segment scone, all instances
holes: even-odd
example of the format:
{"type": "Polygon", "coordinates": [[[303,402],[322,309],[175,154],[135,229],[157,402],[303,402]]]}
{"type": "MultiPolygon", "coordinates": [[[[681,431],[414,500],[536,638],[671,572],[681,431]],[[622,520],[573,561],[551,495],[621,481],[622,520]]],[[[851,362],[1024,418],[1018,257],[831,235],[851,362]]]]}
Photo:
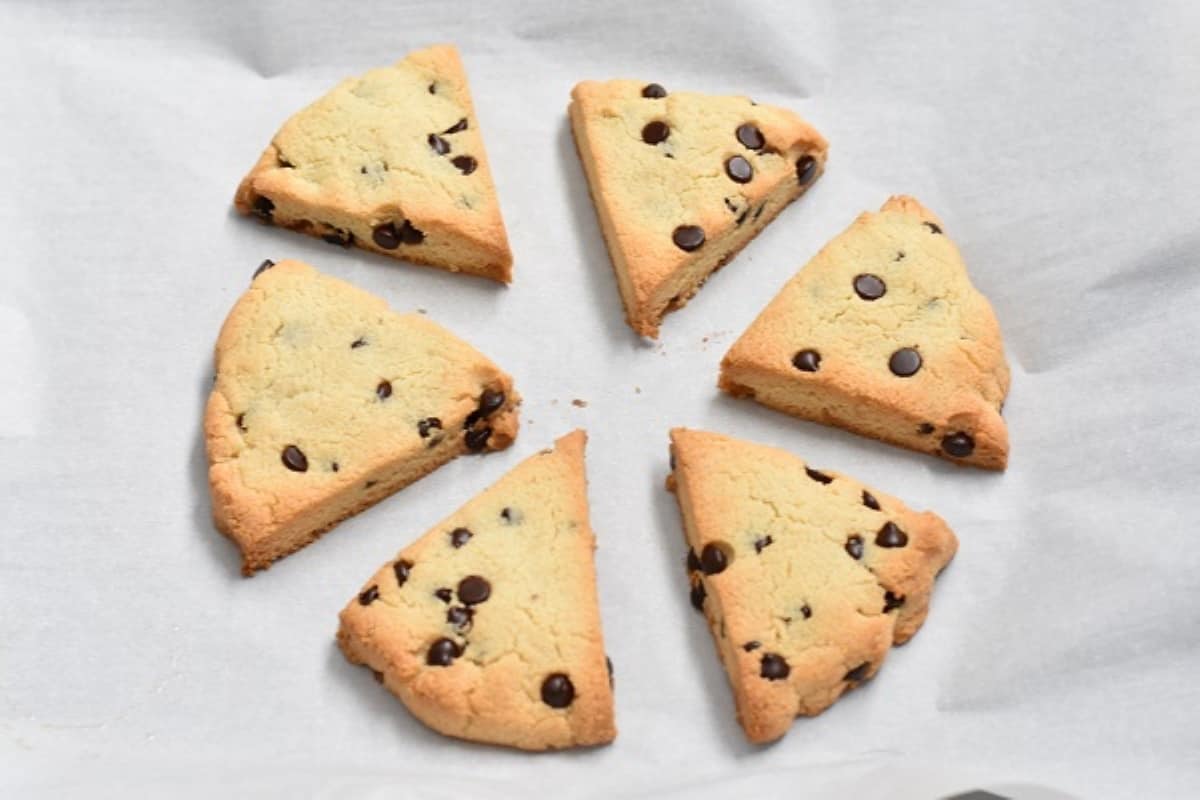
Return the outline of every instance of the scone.
{"type": "Polygon", "coordinates": [[[341,613],[338,642],[350,662],[367,665],[419,720],[445,735],[534,751],[609,743],[615,736],[611,673],[603,645],[593,559],[595,540],[589,521],[584,460],[586,433],[578,430],[557,440],[554,448],[532,456],[414,542],[372,576],[341,613]]]}
{"type": "Polygon", "coordinates": [[[958,251],[938,219],[912,197],[891,197],[878,213],[862,213],[849,228],[830,242],[787,284],[729,350],[722,361],[719,387],[735,395],[749,396],[766,405],[809,420],[834,425],[887,442],[979,467],[1003,470],[1008,460],[1008,434],[1000,412],[1011,380],[998,324],[988,300],[972,285],[958,251]]]}
{"type": "Polygon", "coordinates": [[[797,715],[816,715],[877,672],[892,645],[906,642],[926,619],[934,578],[956,553],[957,539],[941,518],[930,512],[916,513],[898,500],[836,472],[814,469],[786,451],[705,432],[678,428],[671,431],[673,471],[667,485],[676,493],[684,524],[693,604],[704,613],[733,689],[739,721],[751,742],[768,742],[784,735],[797,715]]]}
{"type": "Polygon", "coordinates": [[[354,246],[407,261],[483,276],[507,283],[511,278],[512,258],[467,81],[457,50],[447,44],[411,53],[400,62],[345,81],[286,121],[236,192],[235,205],[239,212],[347,247],[354,246]]]}
{"type": "Polygon", "coordinates": [[[665,313],[685,305],[711,273],[728,261],[823,172],[828,146],[824,138],[797,115],[782,108],[756,104],[747,98],[667,91],[660,85],[628,80],[579,83],[573,90],[569,112],[573,132],[618,281],[629,325],[640,334],[656,338],[665,313]]]}
{"type": "Polygon", "coordinates": [[[474,348],[421,315],[397,315],[381,299],[296,261],[263,262],[249,289],[237,302],[222,327],[215,349],[216,378],[207,406],[204,425],[214,517],[217,527],[236,542],[243,554],[243,571],[249,575],[311,542],[323,532],[465,452],[507,448],[517,433],[517,396],[510,377],[474,348]]]}

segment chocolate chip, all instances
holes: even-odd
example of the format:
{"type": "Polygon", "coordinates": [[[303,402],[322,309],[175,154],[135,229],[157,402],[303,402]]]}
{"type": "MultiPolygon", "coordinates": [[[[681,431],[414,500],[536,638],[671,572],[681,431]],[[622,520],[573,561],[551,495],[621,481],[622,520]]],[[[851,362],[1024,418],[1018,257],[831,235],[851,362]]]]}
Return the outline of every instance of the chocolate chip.
{"type": "Polygon", "coordinates": [[[462,155],[451,158],[451,163],[464,175],[470,175],[477,169],[477,162],[474,157],[467,155],[462,155]]]}
{"type": "Polygon", "coordinates": [[[252,275],[252,280],[275,265],[275,262],[269,259],[265,259],[257,268],[252,275]]]}
{"type": "Polygon", "coordinates": [[[847,540],[845,546],[845,551],[857,560],[862,558],[864,550],[862,537],[858,535],[851,535],[847,540]]]}
{"type": "Polygon", "coordinates": [[[610,657],[606,656],[606,666],[608,674],[610,689],[614,687],[614,671],[612,662],[610,657]]]}
{"type": "Polygon", "coordinates": [[[458,606],[448,609],[446,617],[448,623],[463,630],[468,629],[471,625],[473,617],[473,611],[469,608],[458,606]]]}
{"type": "Polygon", "coordinates": [[[895,262],[903,261],[906,256],[905,251],[897,251],[897,253],[893,260],[895,262]]]}
{"type": "Polygon", "coordinates": [[[282,154],[277,152],[276,156],[277,168],[292,169],[295,165],[286,158],[282,154]]]}
{"type": "Polygon", "coordinates": [[[860,274],[854,278],[853,285],[855,291],[862,300],[873,301],[882,297],[886,292],[886,286],[883,280],[876,276],[871,274],[860,274]]]}
{"type": "Polygon", "coordinates": [[[844,681],[855,682],[860,682],[865,678],[870,669],[870,662],[864,662],[846,673],[844,677],[844,681]]]}
{"type": "Polygon", "coordinates": [[[419,244],[423,242],[425,238],[425,234],[414,226],[406,219],[398,233],[401,243],[406,244],[419,244]]]}
{"type": "Polygon", "coordinates": [[[442,424],[439,418],[435,417],[429,417],[418,421],[418,432],[421,438],[428,438],[432,429],[442,430],[442,424]]]}
{"type": "Polygon", "coordinates": [[[689,549],[686,563],[688,572],[697,572],[701,571],[701,563],[694,550],[690,548],[689,549]]]}
{"type": "Polygon", "coordinates": [[[787,662],[782,656],[772,653],[765,653],[761,658],[760,676],[769,680],[781,680],[787,678],[790,672],[790,668],[787,662]]]}
{"type": "Polygon", "coordinates": [[[974,448],[974,440],[970,435],[964,432],[957,432],[943,437],[941,444],[942,450],[949,455],[956,457],[963,458],[970,456],[974,448]]]}
{"type": "Polygon", "coordinates": [[[941,228],[936,223],[926,221],[921,224],[925,225],[933,234],[942,234],[943,232],[941,228]]]}
{"type": "Polygon", "coordinates": [[[904,605],[905,599],[903,595],[898,596],[890,591],[885,591],[884,602],[882,613],[887,613],[904,605]]]}
{"type": "Polygon", "coordinates": [[[672,236],[674,244],[681,249],[688,252],[698,249],[705,242],[705,233],[701,227],[693,225],[681,225],[674,229],[672,236]]]}
{"type": "Polygon", "coordinates": [[[765,140],[760,130],[754,125],[750,123],[746,123],[741,125],[736,129],[735,134],[738,141],[748,149],[757,151],[763,149],[765,145],[765,140]]]}
{"type": "Polygon", "coordinates": [[[747,642],[743,645],[743,649],[747,652],[752,652],[752,651],[761,647],[761,642],[754,640],[747,642]]]}
{"type": "Polygon", "coordinates": [[[273,201],[264,196],[257,196],[253,202],[252,207],[253,213],[265,221],[269,222],[273,220],[273,214],[275,207],[273,201]]]}
{"type": "Polygon", "coordinates": [[[928,435],[934,433],[935,427],[932,423],[924,422],[919,425],[917,430],[918,434],[923,435],[928,435]]]}
{"type": "Polygon", "coordinates": [[[243,413],[239,413],[236,418],[236,425],[239,430],[243,432],[248,431],[244,424],[245,414],[243,413]]]}
{"type": "Polygon", "coordinates": [[[455,641],[447,638],[440,638],[432,643],[426,657],[426,663],[431,666],[449,666],[455,659],[461,655],[461,650],[455,641]]]}
{"type": "Polygon", "coordinates": [[[488,389],[482,392],[479,400],[478,409],[483,417],[487,417],[503,406],[505,399],[505,395],[503,391],[488,389]]]}
{"type": "Polygon", "coordinates": [[[471,575],[461,580],[458,586],[457,591],[460,601],[467,605],[475,605],[485,602],[490,596],[491,587],[489,582],[481,576],[471,575]]]}
{"type": "Polygon", "coordinates": [[[797,161],[796,168],[796,173],[799,184],[803,186],[811,181],[817,171],[818,162],[812,155],[804,155],[797,161]]]}
{"type": "Polygon", "coordinates": [[[523,516],[520,511],[511,507],[506,507],[501,511],[500,515],[506,524],[518,524],[522,522],[523,516]]]}
{"type": "Polygon", "coordinates": [[[281,456],[283,464],[290,470],[298,472],[305,472],[308,468],[307,456],[295,445],[287,445],[282,452],[281,456]]]}
{"type": "Polygon", "coordinates": [[[794,367],[802,371],[809,372],[818,372],[821,359],[820,355],[817,351],[810,349],[806,349],[798,352],[793,356],[792,363],[794,367]]]}
{"type": "Polygon", "coordinates": [[[716,543],[708,543],[703,549],[700,555],[701,569],[705,575],[712,575],[721,573],[728,567],[729,559],[725,547],[716,543]]]}
{"type": "Polygon", "coordinates": [[[431,83],[428,87],[428,93],[431,94],[436,94],[436,83],[431,83]]]}
{"type": "Polygon", "coordinates": [[[914,375],[920,368],[923,362],[920,355],[914,348],[902,348],[895,351],[889,359],[889,368],[894,375],[901,377],[908,377],[914,375]]]}
{"type": "Polygon", "coordinates": [[[378,225],[373,229],[372,238],[375,244],[383,249],[392,250],[398,248],[400,241],[400,236],[393,222],[389,222],[378,225]]]}
{"type": "Polygon", "coordinates": [[[372,674],[376,682],[382,684],[384,681],[384,674],[377,670],[372,669],[372,674]]]}
{"type": "Polygon", "coordinates": [[[355,349],[364,346],[368,343],[365,338],[359,337],[351,343],[350,348],[355,349]]]}
{"type": "Polygon", "coordinates": [[[659,121],[652,121],[644,126],[642,132],[642,138],[645,143],[653,145],[663,141],[667,139],[670,133],[670,128],[666,123],[659,121]]]}
{"type": "Polygon", "coordinates": [[[465,443],[468,449],[476,452],[484,449],[492,432],[491,427],[486,427],[479,429],[473,429],[468,431],[465,435],[465,443]]]}
{"type": "Polygon", "coordinates": [[[755,212],[753,218],[754,221],[757,221],[765,211],[766,203],[762,203],[755,212]]]}
{"type": "Polygon", "coordinates": [[[908,541],[908,537],[895,523],[888,521],[878,530],[875,540],[875,544],[881,547],[890,548],[904,547],[908,541]]]}
{"type": "Polygon", "coordinates": [[[445,135],[457,133],[466,130],[468,127],[468,121],[466,118],[462,118],[452,126],[442,132],[445,135]]]}
{"type": "Polygon", "coordinates": [[[693,584],[691,588],[690,598],[692,606],[698,611],[702,611],[704,602],[706,598],[706,591],[702,583],[697,579],[693,584]]]}
{"type": "Polygon", "coordinates": [[[372,585],[358,595],[358,600],[361,605],[365,606],[369,605],[379,597],[378,585],[372,585]]]}
{"type": "Polygon", "coordinates": [[[448,604],[452,601],[453,594],[451,589],[443,587],[438,589],[434,593],[434,595],[443,602],[448,604]]]}
{"type": "Polygon", "coordinates": [[[667,96],[667,92],[664,87],[656,83],[652,83],[643,87],[641,93],[642,97],[655,99],[662,98],[667,96]]]}
{"type": "Polygon", "coordinates": [[[732,156],[725,162],[725,170],[728,177],[735,182],[743,184],[752,180],[753,176],[753,169],[749,162],[741,156],[732,156]]]}
{"type": "Polygon", "coordinates": [[[870,492],[863,490],[862,495],[862,501],[865,506],[876,511],[880,510],[880,506],[877,500],[870,492]]]}
{"type": "Polygon", "coordinates": [[[568,676],[562,673],[553,673],[544,680],[541,689],[541,697],[544,703],[553,708],[566,708],[572,704],[575,694],[575,689],[568,676]]]}
{"type": "Polygon", "coordinates": [[[322,240],[330,244],[341,246],[346,248],[350,247],[354,240],[354,235],[350,232],[339,228],[336,228],[322,235],[322,240]]]}
{"type": "Polygon", "coordinates": [[[741,226],[749,215],[750,209],[748,205],[737,218],[736,221],[736,225],[741,226]]]}
{"type": "Polygon", "coordinates": [[[805,620],[811,618],[813,613],[811,607],[806,604],[801,607],[800,611],[805,620]]]}
{"type": "Polygon", "coordinates": [[[754,543],[756,553],[761,553],[764,548],[772,544],[773,544],[773,537],[769,535],[758,539],[754,543]]]}
{"type": "Polygon", "coordinates": [[[383,380],[376,386],[376,392],[377,396],[380,400],[384,400],[392,395],[392,386],[389,381],[383,380]]]}
{"type": "Polygon", "coordinates": [[[336,473],[337,472],[339,471],[339,465],[337,461],[331,463],[330,467],[332,471],[336,473]]]}
{"type": "Polygon", "coordinates": [[[375,480],[369,480],[365,482],[364,488],[369,489],[376,485],[379,482],[375,480]]]}
{"type": "Polygon", "coordinates": [[[833,477],[814,469],[805,466],[805,471],[808,477],[817,482],[827,485],[833,481],[833,477]]]}
{"type": "Polygon", "coordinates": [[[459,527],[450,532],[450,544],[455,548],[461,548],[473,535],[471,531],[464,527],[459,527]]]}
{"type": "Polygon", "coordinates": [[[393,569],[397,582],[397,586],[403,586],[409,577],[413,566],[412,562],[402,559],[395,563],[393,569]]]}
{"type": "Polygon", "coordinates": [[[427,138],[429,146],[439,155],[445,155],[449,153],[451,149],[450,145],[447,141],[436,134],[430,133],[427,138]]]}

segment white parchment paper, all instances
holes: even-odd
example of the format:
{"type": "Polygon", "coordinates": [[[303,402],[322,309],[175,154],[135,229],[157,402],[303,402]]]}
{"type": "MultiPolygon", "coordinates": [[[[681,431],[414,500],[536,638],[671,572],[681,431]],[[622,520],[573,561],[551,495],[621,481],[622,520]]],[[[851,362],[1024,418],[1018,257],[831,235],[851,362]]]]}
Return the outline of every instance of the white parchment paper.
{"type": "Polygon", "coordinates": [[[0,796],[512,797],[937,797],[981,786],[1015,797],[1154,797],[1200,797],[1200,355],[1200,7],[1193,3],[857,3],[281,2],[0,2],[0,796]],[[509,452],[456,461],[250,581],[239,577],[235,549],[211,527],[200,424],[218,326],[265,257],[302,259],[449,326],[512,372],[525,399],[522,434],[509,452]],[[529,454],[575,426],[586,427],[604,630],[616,672],[619,737],[610,748],[535,756],[458,742],[430,733],[333,646],[337,611],[378,564],[529,454]],[[940,580],[924,630],[890,657],[876,680],[767,749],[746,745],[704,623],[688,606],[679,518],[664,484],[667,428],[682,423],[779,445],[943,514],[961,537],[960,555],[940,580]],[[913,193],[942,216],[1001,321],[1015,378],[1008,402],[1012,463],[1003,475],[966,470],[730,399],[714,389],[719,357],[784,281],[859,212],[899,192],[913,193]],[[466,63],[517,261],[511,289],[341,249],[234,217],[232,191],[282,120],[342,78],[441,40],[457,43],[466,63]],[[651,79],[672,88],[741,93],[797,109],[832,141],[828,174],[666,323],[660,344],[641,343],[628,329],[564,115],[570,87],[581,78],[651,79]]]}

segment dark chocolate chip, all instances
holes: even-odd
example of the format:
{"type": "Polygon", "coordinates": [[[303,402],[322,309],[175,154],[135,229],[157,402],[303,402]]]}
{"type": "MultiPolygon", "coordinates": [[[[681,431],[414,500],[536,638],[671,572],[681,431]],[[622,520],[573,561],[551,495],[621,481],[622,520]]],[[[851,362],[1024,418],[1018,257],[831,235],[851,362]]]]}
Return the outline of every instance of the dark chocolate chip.
{"type": "Polygon", "coordinates": [[[742,156],[732,156],[725,162],[725,170],[728,177],[735,182],[743,184],[752,180],[753,176],[753,169],[749,162],[742,156]]]}
{"type": "Polygon", "coordinates": [[[880,510],[880,506],[877,500],[870,492],[863,490],[862,495],[862,501],[865,506],[876,511],[880,510]]]}
{"type": "Polygon", "coordinates": [[[894,375],[901,377],[908,377],[913,375],[921,368],[922,362],[920,354],[914,348],[902,348],[895,351],[889,359],[889,368],[894,375]]]}
{"type": "Polygon", "coordinates": [[[818,163],[816,159],[810,155],[804,155],[797,161],[796,168],[796,173],[799,184],[803,186],[810,182],[816,174],[818,163]]]}
{"type": "Polygon", "coordinates": [[[933,234],[942,234],[943,232],[941,228],[936,223],[926,221],[921,224],[925,225],[933,234]]]}
{"type": "Polygon", "coordinates": [[[701,571],[701,563],[694,550],[689,548],[686,561],[688,572],[697,572],[701,571]]]}
{"type": "Polygon", "coordinates": [[[384,674],[377,670],[372,669],[372,674],[376,682],[383,684],[384,680],[384,674]]]}
{"type": "Polygon", "coordinates": [[[436,94],[436,83],[431,83],[428,87],[428,93],[432,94],[436,94]]]}
{"type": "Polygon", "coordinates": [[[505,395],[503,391],[488,389],[482,392],[479,400],[478,409],[483,417],[487,417],[502,407],[505,401],[505,395]]]}
{"type": "Polygon", "coordinates": [[[453,594],[451,589],[443,587],[436,590],[434,594],[438,599],[447,604],[451,602],[453,594]]]}
{"type": "Polygon", "coordinates": [[[253,213],[265,221],[272,221],[275,205],[272,200],[264,196],[257,196],[253,202],[252,207],[253,213]]]}
{"type": "Polygon", "coordinates": [[[751,150],[762,150],[765,146],[765,140],[760,130],[754,125],[750,123],[746,123],[741,125],[736,129],[735,134],[737,139],[742,145],[751,150]]]}
{"type": "Polygon", "coordinates": [[[875,544],[881,547],[890,548],[895,548],[904,547],[908,541],[908,536],[895,523],[888,521],[878,530],[875,540],[875,544]]]}
{"type": "Polygon", "coordinates": [[[754,640],[746,642],[743,646],[743,649],[747,652],[752,652],[752,651],[761,647],[761,642],[754,640]]]}
{"type": "Polygon", "coordinates": [[[918,434],[923,435],[928,435],[934,433],[935,427],[932,423],[924,422],[919,425],[917,430],[918,434]]]}
{"type": "Polygon", "coordinates": [[[606,656],[606,665],[609,679],[610,689],[614,687],[614,671],[612,662],[610,657],[606,656]]]}
{"type": "Polygon", "coordinates": [[[761,553],[763,549],[772,544],[773,544],[773,537],[769,535],[758,539],[754,543],[756,553],[761,553]]]}
{"type": "Polygon", "coordinates": [[[737,218],[736,221],[736,225],[741,226],[749,215],[750,209],[748,205],[737,218]]]}
{"type": "Polygon", "coordinates": [[[364,488],[369,489],[376,485],[379,482],[375,480],[369,480],[365,482],[364,488]]]}
{"type": "Polygon", "coordinates": [[[905,599],[903,595],[898,596],[890,591],[885,591],[884,602],[882,613],[887,613],[904,605],[905,599]]]}
{"type": "Polygon", "coordinates": [[[817,482],[827,485],[833,481],[833,477],[814,469],[805,466],[805,471],[808,477],[817,482]]]}
{"type": "Polygon", "coordinates": [[[514,524],[519,523],[522,518],[520,512],[510,507],[505,507],[499,514],[506,524],[514,524]]]}
{"type": "Polygon", "coordinates": [[[811,607],[806,604],[801,607],[800,611],[805,620],[811,618],[813,613],[811,607]]]}
{"type": "Polygon", "coordinates": [[[305,472],[308,468],[308,462],[306,456],[299,448],[294,445],[287,445],[282,452],[281,456],[283,464],[290,470],[298,472],[305,472]]]}
{"type": "Polygon", "coordinates": [[[340,468],[338,462],[337,463],[336,461],[331,463],[330,467],[333,472],[338,472],[340,468]]]}
{"type": "Polygon", "coordinates": [[[448,609],[446,617],[448,623],[461,629],[468,629],[471,625],[473,617],[473,611],[469,608],[458,606],[448,609]]]}
{"type": "Polygon", "coordinates": [[[490,596],[491,587],[489,582],[481,576],[471,575],[461,580],[458,586],[457,591],[460,601],[467,605],[475,605],[485,602],[490,596]]]}
{"type": "Polygon", "coordinates": [[[941,443],[942,450],[949,455],[956,457],[963,458],[970,456],[974,448],[974,440],[970,435],[964,432],[955,432],[955,433],[944,436],[941,443]]]}
{"type": "Polygon", "coordinates": [[[704,602],[706,598],[706,591],[702,583],[697,579],[691,587],[690,598],[692,606],[697,610],[702,611],[704,602]]]}
{"type": "Polygon", "coordinates": [[[670,133],[670,128],[666,123],[659,121],[652,121],[644,126],[642,130],[642,138],[645,143],[653,145],[661,142],[667,139],[670,133]]]}
{"type": "Polygon", "coordinates": [[[351,349],[356,349],[360,347],[364,346],[368,343],[364,338],[360,337],[355,340],[350,345],[351,349]]]}
{"type": "Polygon", "coordinates": [[[870,662],[864,662],[846,673],[844,677],[844,681],[855,682],[860,682],[865,678],[870,669],[870,662]]]}
{"type": "Polygon", "coordinates": [[[450,145],[447,141],[436,134],[430,133],[427,138],[429,146],[439,155],[445,155],[449,153],[451,149],[450,145]]]}
{"type": "Polygon", "coordinates": [[[708,543],[703,549],[700,555],[700,562],[702,571],[706,575],[712,575],[722,573],[728,566],[729,560],[725,548],[716,543],[708,543]]]}
{"type": "Polygon", "coordinates": [[[401,242],[399,233],[393,222],[388,222],[376,226],[373,230],[372,238],[375,244],[383,249],[392,250],[397,249],[401,242]]]}
{"type": "Polygon", "coordinates": [[[451,159],[451,163],[464,175],[470,175],[477,169],[477,162],[475,158],[469,155],[460,155],[451,159]]]}
{"type": "Polygon", "coordinates": [[[847,553],[857,560],[862,558],[864,550],[864,545],[862,537],[858,535],[852,535],[846,540],[845,549],[847,553]]]}
{"type": "Polygon", "coordinates": [[[862,300],[873,301],[879,299],[886,293],[886,286],[883,280],[872,274],[860,274],[854,278],[853,286],[856,293],[862,300]]]}
{"type": "Polygon", "coordinates": [[[769,680],[781,680],[787,678],[790,672],[790,668],[787,662],[782,656],[772,653],[765,653],[761,658],[760,676],[769,680]]]}
{"type": "Polygon", "coordinates": [[[676,469],[676,457],[674,452],[671,452],[669,456],[669,467],[672,472],[676,469]]]}
{"type": "Polygon", "coordinates": [[[439,418],[435,417],[429,417],[418,421],[418,432],[421,438],[428,438],[432,429],[442,430],[442,424],[439,418]]]}
{"type": "Polygon", "coordinates": [[[756,221],[761,217],[765,210],[766,203],[762,203],[754,213],[753,220],[756,221]]]}
{"type": "Polygon", "coordinates": [[[681,249],[688,252],[698,249],[705,242],[705,235],[704,231],[701,227],[693,225],[681,225],[674,229],[672,236],[674,244],[681,249]]]}
{"type": "Polygon", "coordinates": [[[440,638],[432,643],[426,657],[426,663],[431,666],[449,666],[455,659],[461,655],[461,650],[456,642],[447,638],[440,638]]]}
{"type": "Polygon", "coordinates": [[[403,586],[409,577],[413,566],[412,562],[404,559],[400,559],[394,565],[394,571],[397,582],[397,586],[403,586]]]}
{"type": "Polygon", "coordinates": [[[264,259],[253,274],[252,279],[257,277],[261,274],[275,265],[275,262],[269,259],[264,259]]]}
{"type": "Polygon", "coordinates": [[[398,232],[401,243],[406,244],[419,244],[423,242],[425,238],[425,234],[414,226],[410,221],[406,220],[398,232]]]}
{"type": "Polygon", "coordinates": [[[471,531],[464,527],[459,527],[450,532],[450,544],[455,548],[459,548],[466,544],[473,535],[471,531]]]}
{"type": "Polygon", "coordinates": [[[361,605],[365,606],[369,605],[379,597],[378,585],[373,585],[362,591],[358,596],[358,600],[361,605]]]}
{"type": "Polygon", "coordinates": [[[810,372],[818,372],[821,359],[820,355],[817,351],[810,349],[806,349],[797,352],[793,357],[792,362],[793,366],[801,371],[810,372]]]}
{"type": "Polygon", "coordinates": [[[244,423],[245,415],[244,413],[239,413],[236,418],[236,425],[239,430],[243,432],[248,431],[244,423]]]}
{"type": "Polygon", "coordinates": [[[383,380],[376,386],[376,392],[377,396],[380,400],[384,400],[392,395],[392,386],[389,381],[383,380]]]}
{"type": "Polygon", "coordinates": [[[476,452],[484,449],[492,432],[491,427],[486,427],[479,429],[473,429],[468,431],[465,435],[465,443],[468,449],[476,452]]]}
{"type": "Polygon", "coordinates": [[[664,87],[656,83],[652,83],[643,87],[641,93],[643,97],[655,99],[662,98],[667,96],[667,92],[664,87]]]}
{"type": "Polygon", "coordinates": [[[906,256],[905,251],[897,251],[897,253],[893,260],[895,262],[903,261],[906,256]]]}
{"type": "Polygon", "coordinates": [[[354,240],[354,236],[351,232],[338,228],[334,229],[322,235],[321,239],[327,243],[347,248],[350,247],[354,240]]]}
{"type": "Polygon", "coordinates": [[[468,127],[468,121],[466,118],[462,118],[456,123],[442,132],[445,135],[457,133],[466,130],[468,127]]]}
{"type": "Polygon", "coordinates": [[[548,676],[544,681],[541,688],[541,697],[544,703],[553,708],[565,708],[571,705],[575,696],[575,689],[568,676],[562,673],[555,673],[548,676]]]}
{"type": "Polygon", "coordinates": [[[276,156],[277,168],[292,169],[295,165],[286,158],[282,154],[277,152],[276,156]]]}

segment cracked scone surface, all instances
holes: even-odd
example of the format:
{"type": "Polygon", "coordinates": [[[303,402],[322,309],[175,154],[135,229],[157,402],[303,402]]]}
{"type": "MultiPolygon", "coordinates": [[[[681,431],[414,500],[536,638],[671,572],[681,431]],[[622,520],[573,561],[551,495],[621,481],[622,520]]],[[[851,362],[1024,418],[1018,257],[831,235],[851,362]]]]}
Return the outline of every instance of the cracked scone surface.
{"type": "Polygon", "coordinates": [[[569,112],[574,136],[619,285],[628,323],[641,335],[656,337],[664,314],[684,305],[713,271],[728,261],[789,203],[801,195],[823,172],[829,146],[821,135],[793,112],[775,106],[757,105],[745,97],[667,91],[660,86],[626,79],[603,82],[585,81],[574,87],[569,112]]]}
{"type": "Polygon", "coordinates": [[[265,262],[224,323],[215,348],[216,379],[206,409],[204,428],[215,523],[240,547],[247,575],[304,546],[343,519],[371,505],[464,452],[506,448],[518,432],[517,397],[510,377],[474,348],[420,314],[398,315],[381,299],[298,261],[265,262]]]}
{"type": "Polygon", "coordinates": [[[863,213],[848,229],[830,242],[786,285],[728,351],[721,364],[720,388],[806,419],[838,426],[890,443],[984,468],[1003,469],[1007,462],[1008,434],[1000,409],[1009,389],[1009,372],[998,323],[987,299],[972,285],[959,252],[936,217],[912,197],[891,197],[878,213],[863,213]]]}
{"type": "Polygon", "coordinates": [[[675,492],[684,522],[693,605],[704,612],[733,690],[739,721],[750,741],[768,742],[784,735],[797,715],[816,715],[834,703],[843,693],[875,675],[891,646],[909,640],[927,616],[934,576],[953,558],[958,541],[942,519],[931,512],[914,512],[898,500],[834,471],[814,469],[786,451],[705,432],[678,428],[671,431],[673,471],[667,485],[675,492]]]}
{"type": "Polygon", "coordinates": [[[593,562],[595,540],[589,522],[584,461],[585,433],[576,431],[556,441],[555,448],[530,457],[400,553],[373,576],[341,613],[338,641],[350,662],[368,665],[415,716],[434,729],[450,736],[532,750],[603,744],[615,738],[611,677],[604,652],[593,562]]]}
{"type": "Polygon", "coordinates": [[[510,282],[512,258],[464,68],[454,46],[440,45],[411,53],[403,61],[348,79],[286,121],[238,189],[234,204],[240,212],[347,247],[351,245],[400,259],[510,282]]]}

